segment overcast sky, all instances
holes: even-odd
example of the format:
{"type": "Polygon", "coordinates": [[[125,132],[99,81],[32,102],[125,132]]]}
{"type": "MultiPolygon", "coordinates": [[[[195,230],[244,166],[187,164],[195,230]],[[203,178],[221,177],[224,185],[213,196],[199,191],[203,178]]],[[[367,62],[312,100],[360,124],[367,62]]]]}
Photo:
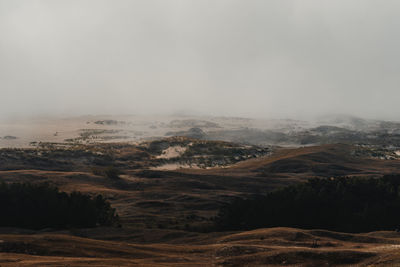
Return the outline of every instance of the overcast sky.
{"type": "Polygon", "coordinates": [[[159,113],[187,110],[207,114],[244,116],[283,117],[329,113],[345,113],[375,118],[399,119],[400,110],[400,1],[380,0],[278,0],[274,1],[262,0],[145,0],[141,1],[109,0],[46,0],[0,0],[0,112],[3,117],[12,114],[36,114],[159,113]]]}

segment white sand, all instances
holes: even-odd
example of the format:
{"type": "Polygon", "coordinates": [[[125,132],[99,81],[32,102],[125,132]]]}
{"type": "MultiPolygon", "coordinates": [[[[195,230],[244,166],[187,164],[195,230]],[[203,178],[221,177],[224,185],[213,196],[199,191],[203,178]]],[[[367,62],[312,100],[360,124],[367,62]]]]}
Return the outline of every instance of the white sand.
{"type": "Polygon", "coordinates": [[[172,146],[168,148],[164,150],[163,150],[161,155],[157,156],[157,158],[162,159],[169,159],[179,157],[187,150],[187,147],[177,146],[172,146]]]}

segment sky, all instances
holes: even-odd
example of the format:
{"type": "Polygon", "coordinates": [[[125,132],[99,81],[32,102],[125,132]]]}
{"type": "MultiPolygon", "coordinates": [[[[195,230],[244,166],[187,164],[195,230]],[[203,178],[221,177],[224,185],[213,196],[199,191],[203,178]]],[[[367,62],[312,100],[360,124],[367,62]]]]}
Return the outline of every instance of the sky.
{"type": "Polygon", "coordinates": [[[143,0],[0,0],[0,116],[43,114],[47,115],[58,114],[162,114],[180,112],[191,112],[196,114],[251,117],[292,117],[336,113],[383,119],[398,120],[400,113],[400,1],[396,0],[143,0]]]}

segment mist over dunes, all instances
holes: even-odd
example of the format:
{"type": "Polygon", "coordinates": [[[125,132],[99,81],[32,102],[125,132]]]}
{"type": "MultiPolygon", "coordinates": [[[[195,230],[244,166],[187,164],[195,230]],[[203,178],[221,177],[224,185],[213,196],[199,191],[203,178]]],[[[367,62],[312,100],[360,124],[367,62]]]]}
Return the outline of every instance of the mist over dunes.
{"type": "Polygon", "coordinates": [[[400,4],[394,0],[388,0],[378,3],[370,0],[336,1],[242,1],[232,0],[191,2],[180,0],[121,1],[93,0],[60,2],[19,0],[15,1],[2,0],[0,4],[0,86],[1,90],[0,111],[2,118],[12,115],[51,114],[73,115],[94,114],[172,113],[181,110],[192,110],[201,115],[215,115],[253,117],[287,117],[310,116],[323,113],[344,113],[364,117],[394,120],[399,112],[398,100],[399,40],[397,32],[400,19],[397,13],[400,4]]]}

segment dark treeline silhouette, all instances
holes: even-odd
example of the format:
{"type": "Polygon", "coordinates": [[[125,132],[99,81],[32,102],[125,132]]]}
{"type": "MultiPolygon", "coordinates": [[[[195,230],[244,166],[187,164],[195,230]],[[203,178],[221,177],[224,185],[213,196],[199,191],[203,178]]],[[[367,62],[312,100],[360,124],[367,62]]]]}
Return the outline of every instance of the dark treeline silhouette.
{"type": "Polygon", "coordinates": [[[13,184],[0,183],[0,226],[13,227],[17,227],[33,229],[54,228],[82,228],[100,226],[110,226],[118,224],[118,216],[108,202],[100,195],[92,198],[79,192],[73,192],[69,194],[60,191],[55,187],[45,184],[29,184],[11,183],[13,184]]]}
{"type": "Polygon", "coordinates": [[[287,187],[270,193],[264,196],[258,196],[248,199],[238,199],[221,209],[216,219],[216,227],[220,230],[244,230],[267,227],[292,227],[310,229],[323,229],[346,232],[365,232],[379,230],[394,230],[400,227],[400,175],[388,175],[381,178],[349,178],[311,179],[305,183],[287,187]]]}

